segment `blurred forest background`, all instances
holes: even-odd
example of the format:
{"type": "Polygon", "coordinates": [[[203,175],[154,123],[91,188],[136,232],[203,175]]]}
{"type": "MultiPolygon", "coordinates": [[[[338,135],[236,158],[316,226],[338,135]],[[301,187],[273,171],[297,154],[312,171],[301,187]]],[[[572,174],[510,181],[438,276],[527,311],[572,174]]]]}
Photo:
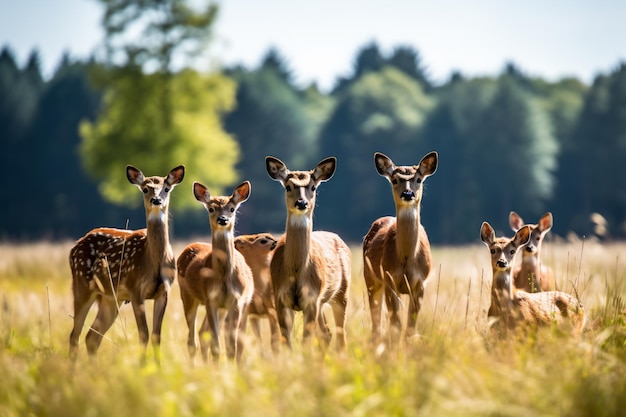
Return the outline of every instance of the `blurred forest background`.
{"type": "Polygon", "coordinates": [[[180,163],[186,166],[186,178],[171,198],[172,227],[174,239],[209,234],[205,211],[193,198],[190,185],[196,180],[208,185],[213,194],[228,193],[244,179],[252,182],[252,197],[240,210],[237,233],[282,232],[285,220],[284,193],[265,173],[265,155],[277,156],[293,169],[311,169],[321,159],[334,154],[339,166],[333,179],[319,188],[314,228],[336,231],[348,242],[360,242],[374,218],[395,213],[389,185],[374,169],[373,153],[380,150],[400,165],[416,164],[429,150],[439,151],[439,170],[426,181],[421,216],[433,244],[476,243],[480,223],[486,219],[507,234],[508,211],[515,210],[531,223],[548,210],[556,216],[553,234],[626,238],[626,193],[624,169],[626,162],[626,64],[617,61],[612,71],[598,75],[590,85],[572,78],[550,81],[525,75],[522,63],[503,63],[501,74],[473,79],[456,72],[443,84],[433,84],[419,51],[401,44],[387,55],[374,43],[365,44],[350,58],[354,67],[351,76],[338,78],[331,92],[321,92],[315,84],[304,87],[295,84],[286,58],[276,49],[269,49],[257,68],[221,68],[208,73],[173,64],[180,56],[191,61],[210,46],[211,30],[220,12],[215,4],[201,10],[189,8],[185,0],[101,1],[104,13],[105,53],[81,61],[66,56],[48,80],[41,75],[39,51],[33,50],[27,62],[19,66],[9,44],[0,47],[0,163],[6,175],[7,199],[0,207],[0,239],[7,241],[50,239],[76,239],[97,226],[140,228],[146,226],[140,195],[125,179],[125,164],[135,165],[148,175],[164,175],[180,163]]]}

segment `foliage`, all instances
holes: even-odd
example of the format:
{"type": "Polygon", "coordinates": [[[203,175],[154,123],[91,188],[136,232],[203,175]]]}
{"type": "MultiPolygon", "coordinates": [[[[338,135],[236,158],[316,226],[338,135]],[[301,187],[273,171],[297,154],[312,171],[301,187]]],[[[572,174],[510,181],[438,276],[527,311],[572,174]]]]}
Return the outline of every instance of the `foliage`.
{"type": "MultiPolygon", "coordinates": [[[[104,196],[117,203],[138,202],[134,198],[136,190],[128,185],[123,167],[127,164],[135,165],[148,175],[164,175],[173,167],[184,163],[188,173],[193,173],[193,178],[202,181],[219,192],[222,187],[235,181],[236,177],[232,167],[236,161],[238,149],[236,143],[221,128],[220,113],[227,111],[233,104],[234,83],[222,76],[204,76],[192,70],[181,71],[166,82],[161,74],[145,74],[137,68],[132,72],[127,71],[108,86],[104,99],[106,109],[95,123],[86,122],[81,125],[82,144],[81,153],[86,169],[101,181],[101,190],[104,196]],[[163,82],[169,83],[168,98],[164,97],[163,82]],[[169,109],[165,110],[159,105],[164,99],[169,109]],[[216,164],[220,166],[220,170],[215,169],[216,164]]],[[[195,207],[191,193],[185,193],[172,200],[173,207],[195,207]]]]}
{"type": "Polygon", "coordinates": [[[624,209],[626,205],[626,194],[622,182],[623,161],[626,157],[626,74],[626,65],[622,64],[610,74],[597,77],[585,98],[584,105],[570,140],[565,146],[561,159],[561,185],[558,195],[566,204],[564,208],[569,227],[587,234],[592,233],[592,224],[589,220],[592,213],[600,213],[608,222],[613,233],[620,238],[626,236],[626,215],[624,209]]]}
{"type": "MultiPolygon", "coordinates": [[[[205,50],[217,12],[217,6],[211,4],[204,10],[196,11],[184,0],[152,1],[125,0],[121,1],[101,0],[106,9],[103,23],[106,33],[107,65],[98,67],[93,77],[105,90],[103,109],[95,123],[86,122],[81,125],[82,144],[81,153],[86,170],[100,183],[100,190],[105,198],[118,204],[137,200],[129,198],[132,191],[125,180],[123,167],[129,163],[137,166],[149,175],[164,175],[173,167],[184,164],[197,180],[203,181],[216,192],[236,180],[234,165],[238,157],[237,143],[222,130],[221,115],[233,107],[234,84],[221,74],[205,75],[190,69],[179,71],[174,70],[177,59],[196,57],[205,50]],[[138,31],[141,35],[132,39],[133,31],[138,31]],[[213,169],[218,162],[221,169],[213,169]]],[[[173,206],[190,207],[194,201],[189,192],[173,200],[173,206]]]]}

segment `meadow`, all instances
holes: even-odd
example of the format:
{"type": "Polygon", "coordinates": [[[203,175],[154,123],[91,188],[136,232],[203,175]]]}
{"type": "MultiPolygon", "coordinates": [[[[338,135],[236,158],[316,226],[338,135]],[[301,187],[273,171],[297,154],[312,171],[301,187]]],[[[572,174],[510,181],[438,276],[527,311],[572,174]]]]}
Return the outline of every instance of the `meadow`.
{"type": "MultiPolygon", "coordinates": [[[[296,321],[294,349],[275,356],[270,353],[268,325],[263,322],[265,337],[261,345],[251,336],[240,366],[223,358],[217,363],[190,362],[186,345],[187,331],[177,285],[174,285],[163,325],[161,366],[154,365],[150,346],[147,363],[141,367],[136,325],[129,305],[121,307],[121,315],[106,336],[95,361],[87,357],[82,330],[79,360],[73,365],[68,358],[68,341],[73,312],[68,254],[72,243],[0,244],[0,417],[9,416],[299,416],[622,416],[626,411],[626,258],[626,243],[601,243],[593,241],[547,239],[542,252],[544,262],[555,270],[559,289],[580,295],[591,322],[580,340],[557,328],[546,328],[498,341],[488,335],[487,315],[490,299],[491,271],[488,249],[481,243],[460,247],[433,247],[434,264],[417,324],[420,335],[397,348],[373,348],[370,344],[370,319],[362,273],[361,249],[353,245],[352,287],[347,326],[348,347],[346,353],[303,348],[299,342],[302,328],[296,321]]],[[[187,242],[175,242],[174,249],[177,254],[187,242]]],[[[93,321],[93,310],[86,323],[93,321]]],[[[153,302],[147,301],[149,313],[153,302]]]]}

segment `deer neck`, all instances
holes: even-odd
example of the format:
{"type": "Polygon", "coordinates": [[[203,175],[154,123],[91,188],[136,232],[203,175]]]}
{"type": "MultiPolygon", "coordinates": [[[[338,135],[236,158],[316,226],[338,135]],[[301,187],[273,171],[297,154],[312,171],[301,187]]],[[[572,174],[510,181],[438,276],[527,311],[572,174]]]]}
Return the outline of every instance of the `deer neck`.
{"type": "Polygon", "coordinates": [[[230,276],[234,270],[234,261],[233,263],[235,249],[234,244],[234,236],[232,230],[221,230],[212,234],[212,256],[213,270],[219,273],[230,276]]]}
{"type": "Polygon", "coordinates": [[[510,309],[510,305],[513,298],[513,289],[511,273],[511,269],[503,270],[493,268],[493,279],[491,293],[491,306],[490,313],[493,311],[495,314],[489,314],[498,316],[510,309]]]}
{"type": "Polygon", "coordinates": [[[285,264],[292,270],[298,271],[309,262],[312,233],[312,212],[307,215],[295,215],[289,214],[287,220],[285,238],[285,264]]]}
{"type": "Polygon", "coordinates": [[[396,213],[396,243],[398,256],[402,259],[404,258],[409,259],[414,259],[418,251],[419,243],[420,216],[419,205],[397,208],[396,213]]]}
{"type": "Polygon", "coordinates": [[[171,250],[169,239],[169,235],[167,219],[167,212],[165,215],[157,218],[153,217],[148,217],[147,222],[146,245],[146,252],[150,260],[151,265],[158,270],[164,259],[170,254],[171,250]]]}

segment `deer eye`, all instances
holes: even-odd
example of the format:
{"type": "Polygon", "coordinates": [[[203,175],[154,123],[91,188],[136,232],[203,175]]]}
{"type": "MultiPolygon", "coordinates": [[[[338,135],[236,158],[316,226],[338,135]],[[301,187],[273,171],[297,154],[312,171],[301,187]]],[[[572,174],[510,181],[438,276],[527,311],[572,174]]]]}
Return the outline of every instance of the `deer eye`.
{"type": "Polygon", "coordinates": [[[312,185],[311,188],[312,191],[315,191],[316,190],[316,186],[314,185],[312,185]]]}
{"type": "Polygon", "coordinates": [[[287,192],[290,192],[292,189],[293,188],[289,185],[286,185],[285,188],[287,192]]]}
{"type": "Polygon", "coordinates": [[[144,194],[147,194],[148,192],[148,188],[146,187],[147,188],[143,188],[142,190],[144,194]]]}
{"type": "Polygon", "coordinates": [[[417,178],[416,181],[418,184],[422,182],[422,179],[421,178],[417,178]]]}
{"type": "Polygon", "coordinates": [[[514,255],[515,254],[515,250],[513,249],[511,249],[510,252],[511,255],[514,255]]]}
{"type": "Polygon", "coordinates": [[[495,249],[492,249],[490,250],[491,254],[495,254],[496,253],[495,249]]]}
{"type": "Polygon", "coordinates": [[[236,210],[232,207],[231,206],[230,211],[231,213],[235,211],[236,210]]]}
{"type": "Polygon", "coordinates": [[[170,190],[170,188],[165,188],[164,190],[167,194],[170,190]]]}
{"type": "Polygon", "coordinates": [[[392,182],[392,184],[396,185],[398,183],[397,179],[393,179],[392,182]]]}
{"type": "Polygon", "coordinates": [[[211,213],[214,213],[215,209],[214,211],[214,208],[211,207],[207,210],[211,213]]]}

